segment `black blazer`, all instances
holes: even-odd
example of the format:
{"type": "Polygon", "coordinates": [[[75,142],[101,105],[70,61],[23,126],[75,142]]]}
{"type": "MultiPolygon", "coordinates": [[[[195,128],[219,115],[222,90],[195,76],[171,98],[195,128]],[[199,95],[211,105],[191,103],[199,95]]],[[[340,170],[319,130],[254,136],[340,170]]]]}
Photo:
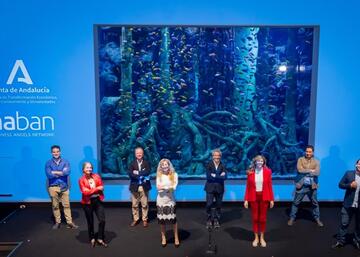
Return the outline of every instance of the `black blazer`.
{"type": "MultiPolygon", "coordinates": [[[[355,196],[356,188],[351,188],[350,185],[355,179],[355,172],[354,170],[352,171],[346,171],[344,175],[339,183],[339,188],[344,189],[346,190],[344,198],[343,205],[346,209],[347,208],[351,207],[355,196]]],[[[360,202],[360,197],[359,199],[359,204],[360,202]]]]}
{"type": "Polygon", "coordinates": [[[135,159],[130,165],[128,171],[128,173],[130,180],[129,190],[132,192],[138,192],[138,187],[141,186],[143,187],[144,191],[149,191],[151,188],[151,184],[149,179],[143,180],[145,179],[141,179],[141,177],[148,176],[150,175],[151,167],[150,169],[150,164],[145,160],[144,159],[141,165],[141,170],[139,171],[139,175],[137,175],[133,174],[133,170],[139,170],[137,160],[135,159]]]}
{"type": "Polygon", "coordinates": [[[224,165],[220,162],[220,163],[217,170],[215,169],[215,165],[213,161],[211,161],[207,164],[206,169],[206,176],[207,180],[204,189],[207,193],[223,193],[224,191],[224,181],[227,177],[227,173],[224,165]],[[221,172],[225,172],[225,176],[220,176],[221,172]],[[211,176],[211,172],[215,174],[215,177],[211,176]]]}

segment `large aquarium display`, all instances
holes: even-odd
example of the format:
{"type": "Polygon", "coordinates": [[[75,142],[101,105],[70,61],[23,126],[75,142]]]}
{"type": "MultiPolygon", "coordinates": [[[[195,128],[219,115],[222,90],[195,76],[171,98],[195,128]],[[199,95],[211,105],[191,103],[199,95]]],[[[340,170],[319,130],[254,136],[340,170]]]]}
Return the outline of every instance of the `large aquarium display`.
{"type": "Polygon", "coordinates": [[[99,152],[101,177],[111,179],[127,178],[127,168],[134,157],[134,147],[141,146],[144,150],[146,159],[151,163],[153,176],[160,158],[167,158],[171,160],[180,178],[196,179],[205,178],[205,164],[211,160],[211,151],[217,148],[222,150],[222,160],[228,171],[228,178],[244,178],[253,157],[258,154],[263,154],[267,159],[267,164],[272,170],[274,179],[292,178],[296,173],[296,160],[304,153],[304,147],[312,141],[314,130],[317,54],[317,43],[318,27],[310,26],[271,27],[267,26],[254,27],[244,26],[149,26],[95,25],[95,50],[97,90],[99,152]]]}

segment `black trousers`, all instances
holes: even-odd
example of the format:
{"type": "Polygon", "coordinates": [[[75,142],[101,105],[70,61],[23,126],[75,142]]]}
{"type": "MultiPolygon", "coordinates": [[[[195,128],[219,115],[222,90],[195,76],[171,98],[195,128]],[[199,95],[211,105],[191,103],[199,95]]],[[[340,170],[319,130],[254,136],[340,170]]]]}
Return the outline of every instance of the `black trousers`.
{"type": "Polygon", "coordinates": [[[103,204],[101,200],[97,197],[98,198],[91,198],[91,203],[89,204],[83,204],[83,207],[87,221],[89,238],[91,240],[95,238],[94,227],[94,218],[93,213],[95,212],[96,215],[98,220],[98,239],[104,239],[105,219],[105,214],[103,204]]]}
{"type": "Polygon", "coordinates": [[[353,216],[355,216],[355,224],[354,239],[358,242],[360,243],[360,208],[356,208],[350,207],[348,208],[342,207],[341,212],[341,223],[340,227],[339,232],[337,236],[338,241],[344,244],[346,243],[346,236],[348,228],[351,222],[353,216]]]}
{"type": "Polygon", "coordinates": [[[223,193],[211,192],[212,193],[207,192],[206,195],[206,212],[208,216],[208,220],[209,219],[213,220],[215,218],[219,220],[220,220],[221,210],[222,201],[223,197],[223,193]],[[212,213],[212,208],[215,208],[215,213],[212,213]]]}

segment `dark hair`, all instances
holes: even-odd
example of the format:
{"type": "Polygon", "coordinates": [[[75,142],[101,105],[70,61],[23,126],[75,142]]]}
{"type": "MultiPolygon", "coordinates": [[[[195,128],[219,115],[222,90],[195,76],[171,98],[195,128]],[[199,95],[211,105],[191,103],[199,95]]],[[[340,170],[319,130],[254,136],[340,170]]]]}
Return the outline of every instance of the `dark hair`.
{"type": "Polygon", "coordinates": [[[51,152],[53,149],[57,149],[61,150],[60,146],[58,145],[52,145],[51,148],[51,152]]]}
{"type": "Polygon", "coordinates": [[[314,146],[312,145],[307,145],[305,149],[309,149],[308,148],[312,149],[313,152],[314,150],[314,146]]]}
{"type": "Polygon", "coordinates": [[[87,161],[83,163],[82,166],[82,172],[87,164],[90,164],[93,169],[93,164],[91,162],[87,162],[87,161]]]}

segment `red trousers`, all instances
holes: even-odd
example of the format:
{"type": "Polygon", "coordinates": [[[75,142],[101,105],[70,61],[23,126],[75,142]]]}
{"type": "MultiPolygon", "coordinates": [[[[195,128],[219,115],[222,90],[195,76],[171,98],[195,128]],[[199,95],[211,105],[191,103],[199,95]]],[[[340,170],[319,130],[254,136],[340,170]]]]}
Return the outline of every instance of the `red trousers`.
{"type": "Polygon", "coordinates": [[[269,202],[267,201],[263,201],[262,198],[262,192],[256,192],[256,201],[251,201],[250,203],[249,201],[252,214],[253,225],[253,229],[254,233],[261,233],[265,232],[266,223],[267,215],[267,210],[269,206],[269,202]]]}

